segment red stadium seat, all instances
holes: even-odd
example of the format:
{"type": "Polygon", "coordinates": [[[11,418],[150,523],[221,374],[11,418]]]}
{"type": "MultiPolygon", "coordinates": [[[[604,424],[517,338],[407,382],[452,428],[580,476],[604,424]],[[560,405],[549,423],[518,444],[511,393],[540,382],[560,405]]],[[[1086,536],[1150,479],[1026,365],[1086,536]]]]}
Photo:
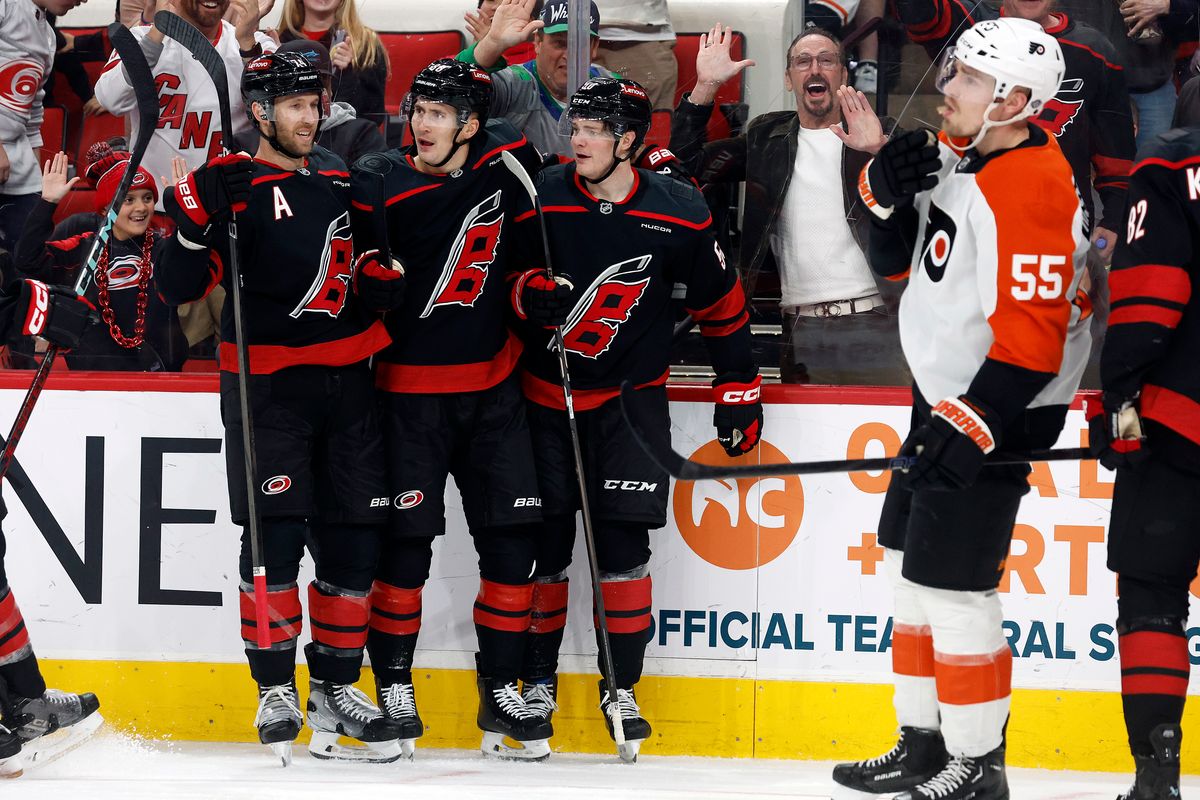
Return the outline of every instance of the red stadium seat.
{"type": "Polygon", "coordinates": [[[75,189],[69,192],[59,204],[54,215],[55,225],[73,214],[83,212],[95,212],[95,190],[86,188],[80,188],[80,184],[77,184],[75,189]]]}
{"type": "Polygon", "coordinates": [[[651,125],[645,139],[649,144],[665,147],[669,146],[671,131],[671,112],[664,110],[657,110],[652,113],[651,125]]]}
{"type": "Polygon", "coordinates": [[[85,164],[85,158],[88,148],[94,143],[112,138],[125,136],[125,118],[105,113],[92,116],[84,117],[80,131],[77,144],[78,164],[81,170],[85,164]]]}
{"type": "MultiPolygon", "coordinates": [[[[676,105],[683,94],[692,90],[696,81],[695,60],[699,47],[700,34],[677,34],[675,53],[678,65],[678,81],[675,100],[676,105]]],[[[721,104],[743,102],[745,87],[744,73],[736,79],[725,83],[717,92],[713,114],[708,127],[708,137],[710,141],[730,136],[730,128],[727,120],[720,110],[721,104]]],[[[730,56],[735,60],[743,60],[745,49],[745,35],[735,31],[730,56]]]]}
{"type": "Polygon", "coordinates": [[[385,89],[385,107],[389,115],[396,115],[415,75],[426,66],[439,58],[456,56],[465,45],[464,36],[459,31],[437,31],[439,32],[409,33],[379,32],[380,39],[389,56],[391,73],[385,89]]]}
{"type": "Polygon", "coordinates": [[[46,106],[44,110],[43,122],[40,129],[43,143],[39,157],[39,162],[43,163],[57,153],[61,151],[66,151],[66,112],[62,107],[54,106],[46,106]]]}

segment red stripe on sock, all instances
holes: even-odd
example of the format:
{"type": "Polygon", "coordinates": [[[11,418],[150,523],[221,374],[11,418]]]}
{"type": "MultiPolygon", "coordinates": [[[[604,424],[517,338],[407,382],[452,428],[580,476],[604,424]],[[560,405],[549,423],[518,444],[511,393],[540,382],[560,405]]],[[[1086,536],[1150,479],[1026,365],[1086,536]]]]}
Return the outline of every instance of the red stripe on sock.
{"type": "Polygon", "coordinates": [[[1188,679],[1184,677],[1153,674],[1122,675],[1122,695],[1165,695],[1181,697],[1185,697],[1187,693],[1188,679]]]}
{"type": "Polygon", "coordinates": [[[29,636],[22,616],[11,589],[6,589],[4,597],[0,599],[0,659],[4,659],[15,654],[23,648],[29,646],[29,636]]]}
{"type": "Polygon", "coordinates": [[[529,632],[536,634],[550,633],[564,628],[566,623],[569,591],[568,581],[550,583],[535,583],[533,589],[529,632]]]}
{"type": "Polygon", "coordinates": [[[476,625],[500,631],[518,633],[525,632],[529,628],[533,590],[533,584],[516,585],[500,584],[481,578],[479,591],[474,606],[473,618],[476,625]]]}
{"type": "Polygon", "coordinates": [[[337,593],[329,594],[319,588],[315,582],[309,585],[309,612],[313,642],[336,649],[359,649],[365,646],[370,609],[368,597],[337,593]]]}
{"type": "Polygon", "coordinates": [[[371,612],[369,626],[380,633],[400,636],[418,634],[421,626],[422,596],[423,587],[409,588],[397,587],[377,580],[373,585],[370,597],[371,612]]]}
{"type": "Polygon", "coordinates": [[[647,630],[651,627],[652,584],[650,575],[639,579],[628,581],[602,581],[601,585],[605,607],[606,624],[610,633],[619,634],[636,634],[647,630]]]}
{"type": "MultiPolygon", "coordinates": [[[[292,586],[284,589],[267,592],[268,618],[270,633],[270,640],[273,645],[297,639],[301,632],[303,615],[300,602],[298,587],[292,586]]],[[[242,638],[247,643],[257,642],[256,627],[256,610],[253,590],[242,590],[239,594],[239,607],[241,620],[242,638]]]]}
{"type": "Polygon", "coordinates": [[[1187,640],[1183,635],[1161,631],[1140,630],[1119,636],[1119,648],[1121,669],[1157,668],[1188,672],[1190,668],[1187,640]]]}

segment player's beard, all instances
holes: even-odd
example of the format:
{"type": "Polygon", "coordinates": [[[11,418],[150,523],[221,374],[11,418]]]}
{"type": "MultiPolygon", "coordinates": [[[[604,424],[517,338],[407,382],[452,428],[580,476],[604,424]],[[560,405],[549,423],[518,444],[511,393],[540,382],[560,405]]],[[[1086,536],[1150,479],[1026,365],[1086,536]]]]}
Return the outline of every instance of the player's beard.
{"type": "Polygon", "coordinates": [[[279,130],[277,125],[276,137],[281,145],[291,153],[301,156],[306,156],[311,153],[317,137],[317,131],[312,128],[312,135],[305,137],[299,137],[296,133],[296,129],[285,131],[279,130]]]}

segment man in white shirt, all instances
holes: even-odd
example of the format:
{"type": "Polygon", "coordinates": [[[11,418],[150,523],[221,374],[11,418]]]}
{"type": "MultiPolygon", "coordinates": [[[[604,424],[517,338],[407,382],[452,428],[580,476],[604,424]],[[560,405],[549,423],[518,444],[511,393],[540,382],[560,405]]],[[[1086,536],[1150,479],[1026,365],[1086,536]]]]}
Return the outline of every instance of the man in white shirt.
{"type": "Polygon", "coordinates": [[[784,84],[796,97],[796,111],[767,113],[751,121],[744,135],[705,144],[705,128],[717,88],[755,62],[734,62],[729,55],[732,35],[718,24],[702,38],[696,61],[697,86],[681,99],[673,120],[671,148],[700,183],[746,181],[746,196],[739,269],[753,286],[760,271],[778,271],[785,347],[780,370],[786,382],[906,385],[912,382],[900,350],[895,308],[901,287],[879,283],[867,262],[867,216],[854,189],[861,168],[887,141],[882,125],[862,93],[849,88],[843,48],[835,34],[815,27],[800,34],[789,47],[784,84]]]}
{"type": "Polygon", "coordinates": [[[676,36],[671,23],[667,0],[595,0],[601,14],[600,48],[596,59],[602,66],[625,78],[637,81],[645,88],[654,110],[673,110],[677,84],[677,62],[674,52],[676,36]]]}

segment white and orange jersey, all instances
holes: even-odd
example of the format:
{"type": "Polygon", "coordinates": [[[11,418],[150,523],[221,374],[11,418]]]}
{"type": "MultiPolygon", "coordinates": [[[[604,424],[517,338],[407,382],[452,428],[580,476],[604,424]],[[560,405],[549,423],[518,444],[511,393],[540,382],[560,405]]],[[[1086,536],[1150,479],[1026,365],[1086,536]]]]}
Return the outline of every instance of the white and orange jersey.
{"type": "MultiPolygon", "coordinates": [[[[152,44],[144,43],[159,98],[160,113],[155,133],[148,146],[142,162],[156,180],[172,177],[171,162],[176,155],[182,157],[191,171],[221,152],[221,124],[216,90],[206,70],[185,48],[173,39],[165,38],[161,51],[156,54],[152,44]]],[[[95,95],[100,104],[111,113],[130,116],[130,140],[136,138],[140,122],[135,95],[118,55],[114,50],[95,86],[95,95]]],[[[245,113],[240,90],[243,65],[233,25],[223,20],[213,44],[225,63],[228,80],[231,121],[236,136],[249,129],[250,123],[245,113]]],[[[263,33],[254,36],[265,52],[273,52],[277,44],[263,33]]],[[[131,31],[141,42],[150,30],[149,26],[139,26],[131,31]]],[[[158,209],[162,209],[163,188],[160,184],[158,209]]]]}
{"type": "Polygon", "coordinates": [[[1090,350],[1089,305],[1080,287],[1089,243],[1082,208],[1071,170],[1056,141],[1032,125],[1029,140],[1018,147],[982,157],[973,152],[964,157],[940,136],[943,164],[937,187],[917,196],[916,205],[920,220],[908,286],[902,297],[899,321],[903,350],[921,395],[931,404],[966,393],[986,358],[1055,378],[1029,403],[1028,408],[1069,403],[1078,385],[1090,350]]]}

